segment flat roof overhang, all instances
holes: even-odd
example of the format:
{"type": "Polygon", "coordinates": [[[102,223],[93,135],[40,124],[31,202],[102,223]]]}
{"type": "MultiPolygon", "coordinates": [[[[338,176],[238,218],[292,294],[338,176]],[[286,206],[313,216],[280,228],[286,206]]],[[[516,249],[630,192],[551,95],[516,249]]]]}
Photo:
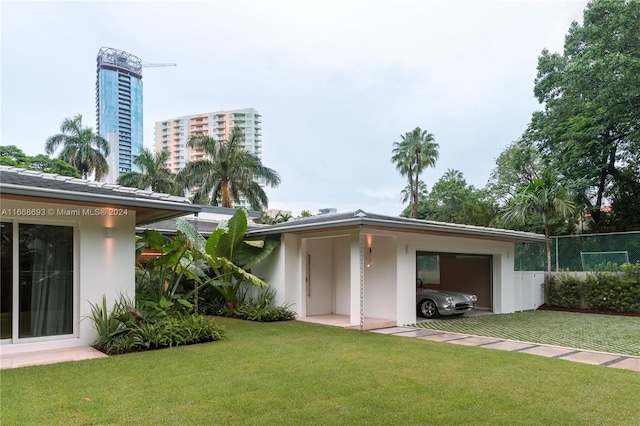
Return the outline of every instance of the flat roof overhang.
{"type": "Polygon", "coordinates": [[[51,189],[28,187],[10,184],[0,184],[0,198],[8,200],[40,202],[49,202],[107,208],[128,208],[136,211],[136,225],[138,226],[166,219],[178,217],[187,214],[200,212],[202,207],[188,203],[132,197],[124,197],[101,194],[94,194],[85,192],[59,191],[51,189]]]}
{"type": "Polygon", "coordinates": [[[433,235],[501,241],[517,243],[543,243],[547,241],[544,235],[518,231],[445,223],[425,221],[416,221],[412,223],[401,221],[362,217],[304,224],[285,223],[279,226],[269,226],[262,228],[252,228],[247,231],[247,236],[257,236],[288,233],[299,234],[306,234],[312,232],[326,232],[357,228],[362,225],[370,230],[375,229],[389,231],[404,232],[433,235]]]}

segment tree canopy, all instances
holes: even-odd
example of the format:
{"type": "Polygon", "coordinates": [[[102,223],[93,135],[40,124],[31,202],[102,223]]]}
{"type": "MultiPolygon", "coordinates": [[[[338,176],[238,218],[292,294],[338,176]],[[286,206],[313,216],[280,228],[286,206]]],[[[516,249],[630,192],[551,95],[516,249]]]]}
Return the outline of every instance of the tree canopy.
{"type": "Polygon", "coordinates": [[[176,182],[175,175],[166,167],[166,163],[170,155],[169,151],[165,150],[153,153],[144,147],[132,162],[139,167],[143,172],[130,171],[120,176],[117,181],[119,185],[144,189],[149,189],[155,192],[177,195],[184,195],[184,193],[178,186],[176,182]]]}
{"type": "Polygon", "coordinates": [[[193,201],[197,203],[208,201],[213,205],[219,205],[223,207],[233,207],[234,203],[240,203],[243,196],[254,210],[262,210],[268,208],[268,198],[260,182],[272,187],[280,185],[280,177],[276,171],[264,166],[260,158],[243,146],[244,135],[240,127],[234,127],[228,140],[218,140],[206,135],[198,135],[191,138],[187,143],[188,147],[202,150],[207,155],[207,159],[191,162],[177,174],[177,180],[180,185],[194,191],[193,201]]]}
{"type": "Polygon", "coordinates": [[[412,132],[408,132],[401,136],[401,141],[393,143],[392,157],[391,160],[396,166],[401,175],[408,178],[408,185],[410,196],[410,206],[413,218],[418,218],[418,209],[420,197],[420,183],[419,176],[425,168],[434,166],[439,155],[438,150],[439,146],[435,141],[434,135],[417,126],[412,132]]]}
{"type": "Polygon", "coordinates": [[[47,139],[45,146],[45,150],[47,154],[51,155],[61,146],[63,146],[58,158],[76,167],[84,179],[87,179],[92,173],[97,181],[108,174],[109,169],[106,158],[110,153],[109,143],[102,137],[94,133],[91,128],[83,126],[82,121],[82,117],[80,114],[72,118],[67,118],[61,123],[60,127],[61,133],[52,136],[47,139]]]}
{"type": "Polygon", "coordinates": [[[82,177],[77,169],[73,166],[59,159],[53,159],[43,154],[39,154],[35,156],[28,156],[20,149],[13,144],[8,146],[0,146],[0,165],[10,166],[49,173],[78,178],[82,177]]]}
{"type": "MultiPolygon", "coordinates": [[[[495,215],[493,207],[494,202],[486,190],[479,190],[468,184],[461,171],[450,169],[433,185],[432,191],[428,192],[424,184],[421,188],[421,197],[418,209],[418,218],[443,222],[482,226],[489,226],[495,215]]],[[[412,215],[409,206],[401,215],[406,217],[412,215]]]]}
{"type": "Polygon", "coordinates": [[[602,0],[590,2],[584,12],[584,24],[572,23],[565,39],[563,54],[543,50],[538,62],[538,70],[534,92],[536,97],[544,106],[544,110],[533,115],[529,132],[539,144],[541,152],[549,158],[553,168],[562,172],[565,177],[573,180],[586,179],[584,189],[589,197],[589,208],[596,225],[602,218],[601,206],[614,193],[624,198],[626,193],[620,190],[620,186],[640,183],[639,165],[640,159],[640,23],[640,0],[602,0]]]}

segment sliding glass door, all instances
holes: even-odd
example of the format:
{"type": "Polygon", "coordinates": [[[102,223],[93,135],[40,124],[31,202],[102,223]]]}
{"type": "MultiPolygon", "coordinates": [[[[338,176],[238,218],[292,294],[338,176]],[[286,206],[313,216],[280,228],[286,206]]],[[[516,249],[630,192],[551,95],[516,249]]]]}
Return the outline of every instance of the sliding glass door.
{"type": "Polygon", "coordinates": [[[74,248],[73,227],[67,226],[2,222],[2,278],[1,295],[2,303],[1,322],[2,338],[27,338],[73,334],[74,297],[74,248]]]}

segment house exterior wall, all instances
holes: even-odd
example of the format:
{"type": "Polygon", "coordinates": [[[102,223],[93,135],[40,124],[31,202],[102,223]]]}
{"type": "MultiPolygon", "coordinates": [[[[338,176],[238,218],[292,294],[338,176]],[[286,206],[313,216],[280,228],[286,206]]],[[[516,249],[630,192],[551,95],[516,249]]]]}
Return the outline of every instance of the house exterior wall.
{"type": "MultiPolygon", "coordinates": [[[[492,256],[492,308],[495,313],[508,313],[517,310],[513,264],[514,243],[490,240],[394,231],[363,227],[364,297],[364,316],[370,318],[394,320],[400,325],[416,323],[415,291],[416,251],[487,255],[492,256]]],[[[261,276],[265,276],[278,293],[277,302],[294,304],[290,307],[300,316],[307,316],[306,283],[305,284],[307,247],[310,241],[326,239],[323,243],[331,255],[332,283],[334,294],[334,313],[350,316],[352,324],[358,324],[360,317],[360,230],[356,228],[348,230],[322,231],[305,234],[284,234],[280,248],[268,259],[254,268],[261,276]]]]}
{"type": "Polygon", "coordinates": [[[3,215],[1,220],[11,222],[74,226],[74,334],[66,336],[52,336],[18,340],[11,342],[3,342],[1,347],[2,353],[7,354],[90,345],[95,341],[97,334],[89,317],[91,313],[89,302],[100,303],[104,294],[107,300],[107,305],[110,309],[121,293],[132,299],[135,297],[135,210],[128,210],[126,214],[115,215],[89,214],[89,212],[96,213],[96,207],[67,204],[21,201],[2,199],[2,209],[9,212],[24,209],[45,209],[48,213],[42,216],[35,217],[3,215]],[[106,228],[111,228],[111,237],[107,237],[106,228]]]}
{"type": "Polygon", "coordinates": [[[395,319],[397,310],[396,302],[397,296],[396,288],[397,262],[396,255],[397,251],[395,237],[365,234],[364,254],[364,276],[365,280],[364,291],[364,316],[368,318],[395,319]]]}
{"type": "Polygon", "coordinates": [[[301,269],[299,254],[300,250],[300,240],[296,235],[288,234],[283,234],[279,246],[263,261],[253,267],[251,272],[263,279],[277,292],[274,301],[275,305],[292,304],[291,309],[300,315],[302,306],[300,279],[301,269]]]}
{"type": "Polygon", "coordinates": [[[350,236],[340,236],[332,239],[333,243],[333,256],[335,291],[335,313],[342,315],[349,315],[350,311],[350,254],[350,236]]]}

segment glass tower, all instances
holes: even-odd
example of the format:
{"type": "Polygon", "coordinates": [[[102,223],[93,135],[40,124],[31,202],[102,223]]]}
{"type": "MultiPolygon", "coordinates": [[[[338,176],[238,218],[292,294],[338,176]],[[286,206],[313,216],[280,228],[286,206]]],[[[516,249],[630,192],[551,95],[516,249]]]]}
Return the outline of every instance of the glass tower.
{"type": "Polygon", "coordinates": [[[108,158],[109,172],[106,181],[114,184],[119,176],[130,171],[141,171],[133,163],[134,157],[138,155],[143,146],[143,105],[142,82],[142,62],[140,58],[123,51],[103,46],[99,51],[97,57],[96,106],[97,128],[99,134],[109,142],[111,152],[108,158]]]}

